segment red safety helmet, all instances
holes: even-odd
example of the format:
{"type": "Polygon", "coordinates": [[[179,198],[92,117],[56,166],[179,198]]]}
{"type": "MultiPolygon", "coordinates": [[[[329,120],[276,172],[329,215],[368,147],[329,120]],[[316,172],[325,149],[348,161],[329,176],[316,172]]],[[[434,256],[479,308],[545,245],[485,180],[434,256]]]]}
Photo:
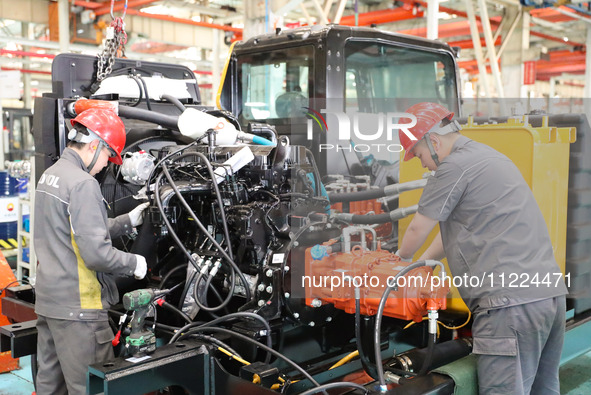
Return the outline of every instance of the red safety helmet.
{"type": "Polygon", "coordinates": [[[439,104],[428,102],[424,102],[413,105],[405,111],[416,116],[417,122],[415,126],[407,130],[415,136],[417,140],[412,140],[401,130],[399,130],[399,139],[401,144],[405,151],[404,161],[407,161],[413,158],[414,154],[411,152],[414,146],[428,133],[436,126],[440,124],[442,120],[447,119],[451,121],[454,115],[455,114],[439,104]]]}
{"type": "Polygon", "coordinates": [[[126,139],[125,127],[122,121],[113,111],[97,108],[89,108],[78,115],[70,121],[73,127],[77,123],[84,126],[97,135],[116,155],[109,158],[110,161],[118,165],[122,165],[121,153],[125,145],[126,139]]]}

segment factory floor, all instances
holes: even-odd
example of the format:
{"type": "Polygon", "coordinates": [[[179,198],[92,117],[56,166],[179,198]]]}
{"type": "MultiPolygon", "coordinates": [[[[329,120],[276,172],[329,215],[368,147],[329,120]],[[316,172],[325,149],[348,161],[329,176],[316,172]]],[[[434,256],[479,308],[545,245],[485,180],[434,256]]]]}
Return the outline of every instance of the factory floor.
{"type": "MultiPolygon", "coordinates": [[[[561,386],[561,394],[566,395],[586,395],[591,394],[591,352],[574,359],[562,366],[560,370],[561,386]]],[[[34,390],[31,376],[30,361],[29,357],[20,358],[20,369],[7,373],[0,374],[0,395],[31,395],[34,390]]]]}

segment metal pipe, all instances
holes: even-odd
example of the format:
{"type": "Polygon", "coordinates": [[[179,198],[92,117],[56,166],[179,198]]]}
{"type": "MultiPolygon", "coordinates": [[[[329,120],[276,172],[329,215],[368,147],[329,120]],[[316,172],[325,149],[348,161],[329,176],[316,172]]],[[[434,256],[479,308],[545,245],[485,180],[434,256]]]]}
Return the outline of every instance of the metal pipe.
{"type": "Polygon", "coordinates": [[[477,61],[479,73],[479,77],[482,81],[485,91],[486,97],[491,98],[490,86],[488,80],[488,76],[485,64],[480,41],[480,37],[478,29],[476,22],[476,17],[473,6],[472,0],[465,0],[466,9],[467,15],[469,22],[471,35],[474,47],[475,56],[477,61]]]}

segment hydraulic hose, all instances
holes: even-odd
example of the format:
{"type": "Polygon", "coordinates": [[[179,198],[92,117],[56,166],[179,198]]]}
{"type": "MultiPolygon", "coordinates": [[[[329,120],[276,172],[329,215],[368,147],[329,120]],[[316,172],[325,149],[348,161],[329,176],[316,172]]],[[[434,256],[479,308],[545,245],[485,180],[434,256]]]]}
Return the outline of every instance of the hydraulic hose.
{"type": "Polygon", "coordinates": [[[168,229],[171,236],[175,242],[187,257],[193,266],[198,270],[200,269],[197,264],[174,230],[170,222],[167,217],[162,204],[159,191],[159,185],[163,175],[161,174],[156,178],[155,191],[155,199],[157,206],[168,229]]]}
{"type": "MultiPolygon", "coordinates": [[[[162,164],[163,173],[176,194],[178,199],[191,216],[203,234],[211,240],[213,244],[229,263],[231,267],[233,276],[237,273],[243,283],[247,300],[251,300],[251,295],[249,285],[243,273],[238,267],[231,256],[219,245],[215,239],[207,230],[188,204],[175,184],[168,170],[166,165],[162,164]]],[[[232,288],[229,293],[227,299],[219,308],[220,309],[227,305],[234,292],[234,288],[232,288]]],[[[208,308],[200,304],[201,308],[205,307],[206,310],[208,308]]],[[[231,253],[231,248],[228,248],[230,255],[231,253]]]]}
{"type": "Polygon", "coordinates": [[[331,203],[360,201],[381,198],[381,197],[397,195],[403,192],[422,188],[426,185],[427,181],[426,179],[421,179],[407,182],[389,185],[381,188],[371,189],[363,191],[347,193],[339,193],[329,194],[329,198],[331,203]]]}
{"type": "Polygon", "coordinates": [[[173,305],[163,300],[160,303],[160,300],[157,304],[173,312],[179,316],[185,321],[188,323],[192,323],[193,321],[191,318],[179,309],[173,305]]]}
{"type": "Polygon", "coordinates": [[[161,98],[169,102],[177,107],[181,112],[181,113],[185,111],[187,109],[186,108],[179,99],[173,96],[166,94],[162,95],[161,94],[161,98]]]}
{"type": "MultiPolygon", "coordinates": [[[[189,324],[179,329],[176,333],[170,340],[168,344],[170,344],[178,340],[183,333],[192,328],[216,325],[219,323],[235,319],[241,318],[254,319],[262,323],[265,328],[267,332],[266,341],[267,346],[271,349],[272,345],[271,330],[269,323],[262,317],[254,313],[244,312],[236,312],[218,318],[205,324],[201,323],[195,323],[189,324]]],[[[264,363],[269,363],[271,357],[271,353],[268,353],[264,363]]]]}
{"type": "Polygon", "coordinates": [[[377,374],[376,367],[369,359],[364,350],[361,339],[360,297],[360,293],[359,288],[355,288],[355,330],[356,344],[357,348],[363,368],[367,374],[373,378],[373,379],[377,379],[377,374]]]}
{"type": "Polygon", "coordinates": [[[284,355],[278,352],[270,347],[255,340],[247,336],[241,334],[234,331],[222,328],[217,327],[205,326],[200,326],[202,327],[195,328],[191,331],[202,331],[217,332],[229,335],[248,342],[284,361],[293,368],[301,373],[317,387],[320,387],[320,385],[308,372],[293,361],[284,355]]]}
{"type": "Polygon", "coordinates": [[[252,140],[254,144],[266,146],[276,146],[274,145],[276,144],[271,141],[262,137],[255,135],[253,135],[252,140]]]}
{"type": "MultiPolygon", "coordinates": [[[[233,272],[237,273],[241,280],[245,289],[246,298],[249,302],[252,297],[249,285],[243,273],[235,263],[231,252],[231,248],[228,248],[228,253],[219,245],[215,239],[207,230],[193,211],[184,198],[176,186],[167,168],[164,164],[162,166],[163,172],[181,203],[193,218],[195,222],[204,235],[210,239],[212,243],[224,257],[228,262],[232,268],[233,272]]],[[[222,220],[225,225],[227,231],[227,225],[225,219],[225,213],[222,217],[222,220]]],[[[227,235],[227,241],[229,246],[229,238],[227,235]]],[[[196,154],[201,155],[206,159],[203,154],[197,153],[196,154]]],[[[223,214],[223,205],[220,210],[223,214]]],[[[219,197],[219,189],[215,192],[217,192],[219,197]]],[[[217,186],[215,182],[212,183],[217,186]]],[[[232,289],[231,293],[233,293],[232,289]]]]}
{"type": "Polygon", "coordinates": [[[427,354],[425,359],[418,374],[420,376],[422,376],[426,374],[433,360],[433,357],[435,346],[437,334],[436,333],[432,334],[430,332],[428,339],[428,345],[427,354]]]}
{"type": "Polygon", "coordinates": [[[178,116],[171,116],[160,113],[139,108],[132,107],[128,106],[119,106],[118,112],[120,116],[131,119],[135,119],[144,121],[154,123],[173,130],[179,131],[178,124],[178,116]]]}
{"type": "Polygon", "coordinates": [[[337,219],[346,222],[356,224],[379,224],[397,221],[410,215],[416,213],[418,209],[418,205],[414,205],[412,206],[399,208],[388,213],[373,215],[358,215],[346,213],[339,213],[334,216],[337,219]]]}
{"type": "MultiPolygon", "coordinates": [[[[211,164],[205,155],[199,152],[195,152],[195,155],[202,159],[207,168],[209,173],[212,178],[212,182],[213,186],[220,209],[220,213],[222,225],[228,248],[228,254],[233,262],[234,258],[230,242],[230,238],[225,212],[223,209],[223,203],[218,184],[215,182],[216,176],[211,164]]],[[[246,282],[243,286],[247,287],[246,282]]]]}
{"type": "Polygon", "coordinates": [[[422,260],[413,263],[400,270],[394,277],[391,283],[386,289],[382,295],[376,316],[376,319],[374,331],[374,348],[377,372],[381,392],[387,391],[384,375],[381,352],[381,324],[386,303],[387,303],[388,297],[392,290],[397,289],[397,282],[398,278],[404,275],[413,269],[424,266],[441,266],[441,271],[440,275],[445,279],[445,270],[443,265],[441,262],[430,260],[426,261],[422,260]]]}

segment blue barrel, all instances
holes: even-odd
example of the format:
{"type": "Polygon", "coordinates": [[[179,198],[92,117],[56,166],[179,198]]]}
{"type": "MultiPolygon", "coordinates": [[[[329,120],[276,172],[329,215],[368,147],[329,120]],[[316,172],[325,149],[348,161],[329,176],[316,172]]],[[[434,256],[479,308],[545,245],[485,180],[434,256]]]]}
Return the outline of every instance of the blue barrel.
{"type": "Polygon", "coordinates": [[[18,220],[18,200],[19,198],[17,185],[18,185],[17,179],[12,177],[5,171],[0,171],[0,239],[5,240],[12,238],[17,239],[18,228],[17,224],[18,220]]]}

